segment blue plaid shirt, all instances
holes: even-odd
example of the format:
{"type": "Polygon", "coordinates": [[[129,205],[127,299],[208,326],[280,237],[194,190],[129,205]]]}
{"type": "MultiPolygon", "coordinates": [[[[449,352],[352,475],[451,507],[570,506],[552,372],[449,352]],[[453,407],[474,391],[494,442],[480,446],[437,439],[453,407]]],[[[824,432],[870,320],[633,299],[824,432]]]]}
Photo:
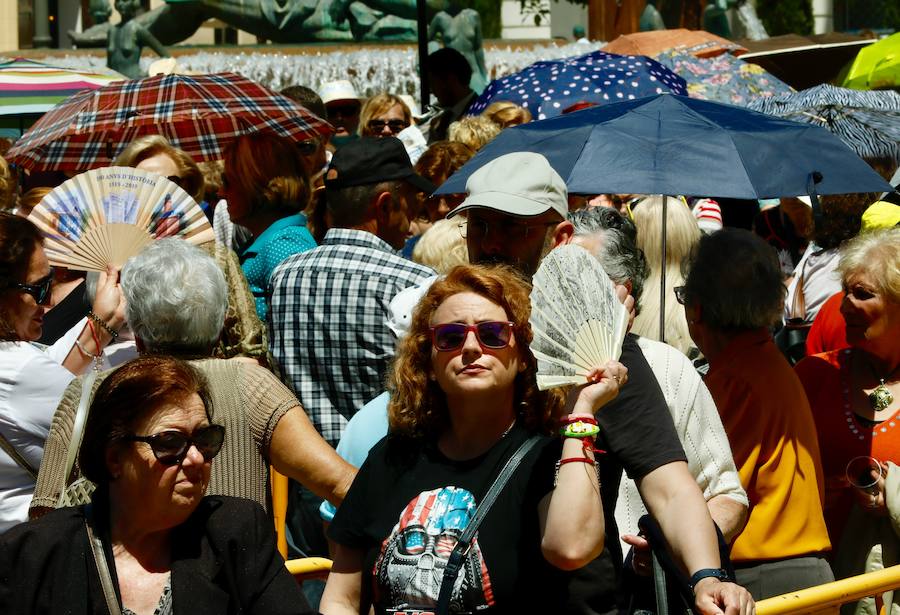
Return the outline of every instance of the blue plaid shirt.
{"type": "Polygon", "coordinates": [[[384,391],[385,373],[395,350],[395,338],[386,325],[391,299],[400,291],[434,275],[433,270],[402,258],[384,241],[366,231],[334,228],[328,231],[320,247],[290,257],[278,266],[271,277],[271,304],[269,314],[271,348],[285,381],[294,391],[316,428],[332,446],[336,446],[348,419],[363,405],[384,391]]]}

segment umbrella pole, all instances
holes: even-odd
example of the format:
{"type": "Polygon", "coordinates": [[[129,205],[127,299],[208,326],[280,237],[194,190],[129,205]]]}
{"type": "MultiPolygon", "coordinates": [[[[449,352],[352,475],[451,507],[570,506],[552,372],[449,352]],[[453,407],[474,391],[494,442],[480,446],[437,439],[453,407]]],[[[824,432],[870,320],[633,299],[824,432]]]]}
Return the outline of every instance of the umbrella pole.
{"type": "Polygon", "coordinates": [[[420,112],[424,114],[429,104],[429,88],[427,67],[428,45],[428,30],[427,7],[426,0],[417,0],[417,29],[418,51],[420,86],[420,112]]]}
{"type": "Polygon", "coordinates": [[[661,245],[661,270],[660,293],[660,325],[659,338],[661,342],[665,342],[665,326],[666,314],[665,310],[666,292],[666,255],[667,251],[666,247],[667,207],[668,195],[663,195],[662,208],[661,245]]]}

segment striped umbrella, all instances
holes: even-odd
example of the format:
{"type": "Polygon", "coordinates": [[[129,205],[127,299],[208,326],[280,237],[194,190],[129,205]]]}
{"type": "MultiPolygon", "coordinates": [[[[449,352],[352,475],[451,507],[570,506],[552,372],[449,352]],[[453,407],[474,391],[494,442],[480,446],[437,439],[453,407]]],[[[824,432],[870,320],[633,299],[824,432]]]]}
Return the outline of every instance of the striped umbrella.
{"type": "Polygon", "coordinates": [[[8,152],[8,158],[28,169],[71,171],[77,172],[109,165],[119,152],[136,138],[151,134],[161,135],[199,161],[222,160],[224,148],[237,136],[260,132],[274,134],[297,141],[331,133],[331,126],[297,103],[237,74],[221,73],[206,75],[159,75],[138,80],[120,81],[97,90],[78,93],[43,116],[8,152]]]}
{"type": "Polygon", "coordinates": [[[837,136],[860,156],[865,158],[890,157],[900,162],[900,94],[890,91],[860,91],[823,84],[795,93],[754,100],[748,105],[751,109],[792,120],[822,126],[837,136]]]}
{"type": "Polygon", "coordinates": [[[16,58],[8,62],[0,63],[0,115],[44,114],[56,105],[79,91],[97,89],[124,77],[117,74],[107,74],[63,68],[23,58],[16,58]]]}

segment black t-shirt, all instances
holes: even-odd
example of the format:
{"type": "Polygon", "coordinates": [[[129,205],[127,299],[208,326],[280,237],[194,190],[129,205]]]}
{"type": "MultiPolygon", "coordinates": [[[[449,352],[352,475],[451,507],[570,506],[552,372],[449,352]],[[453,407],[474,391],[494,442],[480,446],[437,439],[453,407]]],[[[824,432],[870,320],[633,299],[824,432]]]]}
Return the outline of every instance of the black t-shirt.
{"type": "Polygon", "coordinates": [[[619,361],[628,368],[628,381],[614,400],[599,410],[596,416],[601,431],[597,439],[597,448],[605,450],[606,454],[597,456],[601,471],[601,486],[606,532],[605,549],[598,558],[586,566],[566,575],[566,602],[554,612],[578,615],[616,613],[617,605],[624,606],[625,596],[620,594],[619,582],[621,577],[622,555],[614,513],[623,468],[632,479],[639,479],[665,464],[686,459],[661,389],[639,347],[635,336],[627,334],[619,361]]]}
{"type": "MultiPolygon", "coordinates": [[[[598,558],[578,571],[563,573],[546,562],[541,554],[537,509],[539,500],[552,489],[553,470],[562,448],[558,438],[548,439],[529,453],[477,532],[479,548],[459,574],[467,579],[464,592],[469,610],[452,612],[541,612],[580,615],[614,613],[626,598],[618,593],[623,559],[613,512],[623,469],[636,480],[665,464],[686,459],[662,393],[633,335],[627,335],[620,360],[629,370],[629,380],[617,397],[596,414],[601,431],[596,445],[607,452],[599,457],[607,546],[598,558]]],[[[437,532],[441,524],[454,531],[463,528],[506,460],[529,435],[517,424],[507,437],[481,457],[463,462],[451,462],[432,446],[413,451],[396,450],[389,437],[379,442],[370,452],[331,525],[329,535],[336,543],[363,550],[363,590],[374,588],[373,601],[383,614],[396,585],[408,584],[411,574],[402,575],[404,567],[411,571],[434,563],[437,574],[418,577],[427,581],[419,584],[434,599],[421,606],[435,604],[444,565],[452,547],[447,536],[437,532]],[[440,505],[426,510],[430,502],[444,498],[440,505]],[[390,559],[386,570],[379,565],[390,559]]]]}
{"type": "MultiPolygon", "coordinates": [[[[519,423],[483,456],[461,462],[448,459],[432,444],[413,445],[387,437],[373,447],[330,526],[329,535],[334,541],[363,551],[363,594],[376,605],[376,613],[434,611],[448,555],[504,464],[530,434],[519,423]]],[[[558,594],[554,597],[551,589],[564,586],[560,580],[548,584],[549,578],[563,574],[546,563],[541,554],[537,503],[552,490],[554,467],[562,449],[558,438],[543,438],[524,458],[480,526],[459,575],[451,603],[451,613],[524,613],[542,604],[548,609],[561,601],[558,594]]]]}

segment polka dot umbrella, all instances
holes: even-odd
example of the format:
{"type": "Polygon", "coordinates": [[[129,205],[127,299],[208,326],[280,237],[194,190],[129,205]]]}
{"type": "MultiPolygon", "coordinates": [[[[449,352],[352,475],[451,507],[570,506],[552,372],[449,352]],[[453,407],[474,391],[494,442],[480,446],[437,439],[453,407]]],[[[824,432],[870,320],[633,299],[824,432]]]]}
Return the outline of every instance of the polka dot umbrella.
{"type": "Polygon", "coordinates": [[[685,80],[653,59],[643,56],[626,56],[596,51],[584,55],[555,60],[537,62],[516,73],[492,81],[470,109],[469,114],[478,115],[493,101],[510,101],[529,109],[537,120],[561,115],[565,109],[579,102],[600,104],[625,101],[660,93],[688,94],[685,80]]]}

